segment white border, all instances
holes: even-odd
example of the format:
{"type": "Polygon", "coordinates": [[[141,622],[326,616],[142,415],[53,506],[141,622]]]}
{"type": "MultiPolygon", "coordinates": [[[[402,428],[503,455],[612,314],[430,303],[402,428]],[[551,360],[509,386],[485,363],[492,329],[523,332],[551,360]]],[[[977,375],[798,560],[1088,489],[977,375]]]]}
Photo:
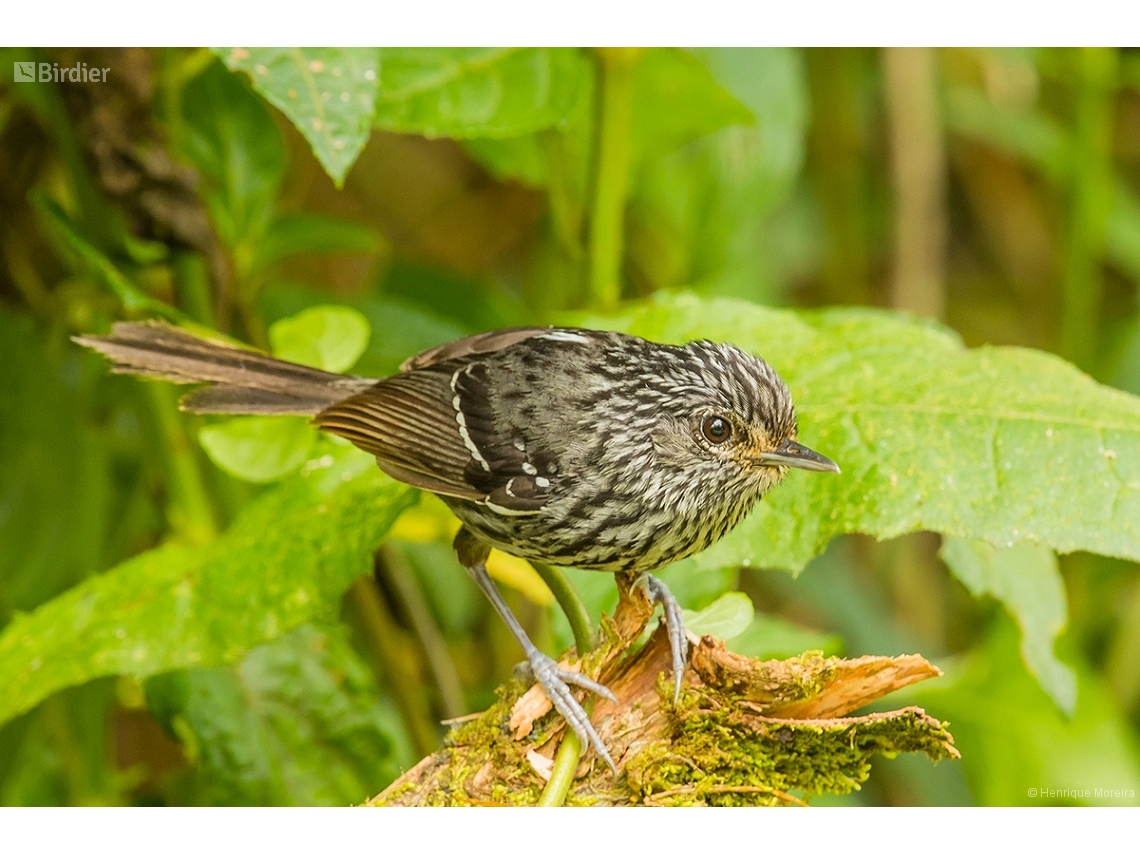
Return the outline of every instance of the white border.
{"type": "Polygon", "coordinates": [[[245,2],[238,0],[195,0],[189,3],[156,3],[152,0],[28,0],[6,4],[0,42],[10,45],[37,46],[382,45],[670,45],[674,46],[857,45],[1047,45],[1138,44],[1140,16],[1131,0],[1085,0],[1078,4],[1056,0],[940,0],[702,0],[698,3],[669,0],[560,0],[368,0],[245,2]]]}

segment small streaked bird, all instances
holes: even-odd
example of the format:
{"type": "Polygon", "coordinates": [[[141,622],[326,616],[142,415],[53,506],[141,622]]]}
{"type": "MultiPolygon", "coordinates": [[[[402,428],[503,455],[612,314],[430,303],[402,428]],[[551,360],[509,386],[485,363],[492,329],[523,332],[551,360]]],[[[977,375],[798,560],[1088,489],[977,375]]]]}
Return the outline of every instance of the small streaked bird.
{"type": "Polygon", "coordinates": [[[731,345],[696,340],[683,346],[662,345],[620,333],[567,328],[511,328],[471,336],[409,358],[397,374],[381,380],[334,374],[200,338],[162,322],[122,322],[107,336],[80,336],[74,340],[111,358],[114,371],[205,385],[182,398],[182,409],[197,413],[310,415],[318,428],[344,437],[376,458],[380,468],[392,478],[439,495],[463,524],[454,544],[460,560],[521,644],[537,681],[577,735],[614,769],[614,762],[569,686],[575,685],[613,699],[607,688],[558,664],[535,647],[487,574],[485,563],[490,548],[553,565],[637,573],[651,600],[662,604],[672,648],[676,700],[687,659],[687,644],[677,600],[651,572],[708,547],[732,529],[790,468],[838,473],[836,463],[798,443],[795,411],[786,385],[766,362],[731,345]]]}

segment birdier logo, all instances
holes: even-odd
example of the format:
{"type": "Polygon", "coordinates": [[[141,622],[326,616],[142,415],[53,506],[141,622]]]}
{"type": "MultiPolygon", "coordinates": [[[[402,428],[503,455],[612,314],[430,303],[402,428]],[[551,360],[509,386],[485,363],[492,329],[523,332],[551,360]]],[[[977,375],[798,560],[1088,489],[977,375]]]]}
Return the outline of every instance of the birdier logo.
{"type": "Polygon", "coordinates": [[[13,82],[43,82],[106,83],[110,69],[89,67],[85,62],[79,62],[72,66],[61,66],[57,63],[41,62],[14,62],[13,82]]]}

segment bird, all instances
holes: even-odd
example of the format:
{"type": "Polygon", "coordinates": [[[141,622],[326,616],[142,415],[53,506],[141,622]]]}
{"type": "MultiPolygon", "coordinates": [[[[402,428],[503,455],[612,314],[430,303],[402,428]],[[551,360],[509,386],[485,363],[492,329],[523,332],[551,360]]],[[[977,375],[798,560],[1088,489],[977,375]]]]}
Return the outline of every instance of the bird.
{"type": "Polygon", "coordinates": [[[839,473],[838,464],[797,441],[797,417],[787,385],[767,362],[731,344],[700,340],[681,345],[663,344],[619,332],[563,327],[514,327],[472,335],[411,356],[391,377],[371,378],[331,373],[223,342],[208,340],[159,320],[114,323],[110,335],[79,335],[73,340],[110,358],[113,372],[202,385],[181,398],[181,409],[195,413],[307,415],[317,429],[341,436],[375,457],[380,469],[393,479],[440,496],[462,524],[454,543],[457,557],[521,645],[535,679],[575,734],[617,773],[613,760],[571,685],[616,701],[609,689],[538,651],[486,571],[489,549],[552,565],[613,572],[630,571],[653,604],[661,604],[670,642],[676,704],[689,650],[678,600],[653,572],[707,548],[737,525],[790,468],[839,473]]]}

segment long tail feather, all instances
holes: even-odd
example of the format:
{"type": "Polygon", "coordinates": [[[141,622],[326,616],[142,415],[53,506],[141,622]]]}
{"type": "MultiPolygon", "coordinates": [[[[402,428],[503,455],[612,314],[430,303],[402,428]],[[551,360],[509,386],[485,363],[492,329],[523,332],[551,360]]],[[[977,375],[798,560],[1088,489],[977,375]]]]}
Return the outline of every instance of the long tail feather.
{"type": "Polygon", "coordinates": [[[182,399],[181,408],[202,413],[287,414],[312,415],[374,384],[375,380],[332,373],[274,358],[266,354],[205,340],[163,322],[118,322],[107,336],[77,336],[74,340],[107,356],[113,363],[112,371],[163,379],[177,383],[209,383],[207,387],[193,391],[182,399]]]}

